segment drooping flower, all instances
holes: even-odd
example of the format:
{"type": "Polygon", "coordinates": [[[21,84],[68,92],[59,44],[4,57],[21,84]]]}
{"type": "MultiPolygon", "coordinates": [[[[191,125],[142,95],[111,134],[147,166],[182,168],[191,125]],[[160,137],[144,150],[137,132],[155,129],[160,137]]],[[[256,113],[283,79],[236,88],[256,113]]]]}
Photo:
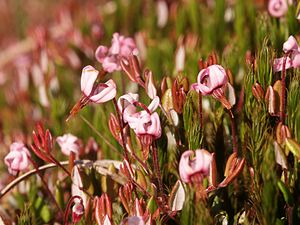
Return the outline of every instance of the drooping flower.
{"type": "Polygon", "coordinates": [[[277,18],[282,17],[286,14],[288,10],[288,6],[292,4],[292,0],[269,0],[268,5],[268,10],[271,16],[275,17],[277,18]]]}
{"type": "Polygon", "coordinates": [[[72,222],[75,224],[80,221],[80,220],[82,217],[84,213],[84,207],[82,203],[80,202],[76,202],[72,208],[72,222]]]}
{"type": "Polygon", "coordinates": [[[202,70],[198,73],[197,82],[198,83],[192,84],[192,88],[197,91],[200,91],[202,95],[208,95],[212,94],[215,90],[222,88],[226,85],[228,80],[225,69],[219,65],[212,65],[202,70]]]}
{"type": "MultiPolygon", "coordinates": [[[[298,44],[297,40],[292,36],[290,36],[287,41],[283,44],[283,50],[285,53],[289,53],[289,56],[286,57],[286,60],[285,69],[294,68],[300,68],[300,47],[298,44]]],[[[278,58],[274,59],[273,66],[274,73],[275,72],[282,71],[283,67],[284,57],[280,57],[282,58],[278,58]]]]}
{"type": "Polygon", "coordinates": [[[139,102],[135,102],[135,104],[128,104],[126,108],[124,108],[123,114],[124,122],[127,122],[132,129],[133,129],[137,136],[141,138],[142,137],[147,136],[152,139],[156,139],[160,137],[161,135],[161,131],[160,120],[158,115],[155,111],[159,104],[159,97],[155,97],[151,103],[148,107],[139,102]],[[145,110],[140,111],[136,113],[136,109],[134,109],[135,105],[137,105],[142,106],[145,110]]]}
{"type": "Polygon", "coordinates": [[[71,134],[65,134],[62,136],[58,136],[56,140],[59,145],[61,149],[62,153],[68,156],[69,156],[71,152],[74,152],[75,154],[79,154],[80,146],[78,142],[79,139],[75,136],[71,134]]]}
{"type": "Polygon", "coordinates": [[[10,145],[10,151],[6,156],[4,160],[6,165],[8,166],[8,170],[10,174],[15,175],[20,171],[24,171],[27,170],[28,167],[30,162],[29,157],[30,157],[30,153],[23,143],[19,142],[15,142],[10,145]]]}
{"type": "Polygon", "coordinates": [[[214,64],[200,71],[197,78],[197,83],[195,83],[191,85],[191,89],[195,90],[203,95],[211,95],[222,103],[224,107],[228,108],[226,109],[231,109],[232,106],[225,96],[225,89],[227,86],[228,82],[228,78],[225,70],[222,66],[214,64]]]}
{"type": "Polygon", "coordinates": [[[194,151],[190,150],[187,151],[182,154],[179,164],[179,170],[180,176],[182,181],[186,183],[195,182],[202,182],[202,181],[204,177],[209,175],[212,159],[212,155],[207,151],[203,149],[198,150],[200,149],[194,151]]]}
{"type": "Polygon", "coordinates": [[[96,80],[98,76],[99,71],[98,71],[93,67],[89,65],[89,66],[84,67],[82,71],[81,82],[81,89],[84,95],[91,101],[95,103],[103,103],[108,101],[112,99],[116,96],[116,85],[114,81],[110,79],[105,83],[95,83],[96,80]]]}
{"type": "Polygon", "coordinates": [[[110,73],[115,71],[119,71],[121,70],[120,61],[122,57],[128,58],[131,54],[137,54],[138,51],[136,47],[135,43],[133,39],[119,34],[120,33],[114,33],[113,36],[111,47],[109,48],[105,46],[101,45],[96,49],[95,55],[96,59],[101,63],[104,70],[110,73]]]}
{"type": "Polygon", "coordinates": [[[91,102],[98,103],[98,104],[106,102],[112,99],[116,96],[116,86],[115,82],[111,79],[109,80],[105,83],[100,83],[96,82],[99,72],[93,67],[89,65],[85,67],[84,67],[82,71],[81,80],[81,90],[83,94],[81,98],[79,100],[73,107],[68,118],[65,120],[67,121],[73,116],[78,113],[78,111],[84,107],[91,102]]]}

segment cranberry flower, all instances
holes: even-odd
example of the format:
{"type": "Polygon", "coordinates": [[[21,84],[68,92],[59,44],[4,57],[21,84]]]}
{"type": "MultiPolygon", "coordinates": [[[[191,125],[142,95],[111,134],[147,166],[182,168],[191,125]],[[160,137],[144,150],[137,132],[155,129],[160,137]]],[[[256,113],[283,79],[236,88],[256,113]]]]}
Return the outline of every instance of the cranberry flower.
{"type": "MultiPolygon", "coordinates": [[[[292,36],[290,36],[287,41],[283,44],[283,51],[286,53],[290,53],[290,55],[286,58],[286,62],[285,69],[294,68],[300,68],[300,48],[298,44],[296,39],[292,36]]],[[[274,58],[273,69],[275,72],[282,71],[283,67],[284,57],[279,58],[275,59],[274,58]]]]}
{"type": "Polygon", "coordinates": [[[155,111],[159,104],[159,97],[155,97],[151,103],[148,107],[137,101],[138,99],[138,95],[131,94],[127,94],[120,97],[118,101],[119,108],[123,115],[124,122],[128,123],[129,127],[133,129],[136,134],[142,141],[145,145],[149,145],[153,139],[158,139],[161,135],[161,129],[160,120],[158,115],[155,111]],[[144,110],[137,112],[136,106],[141,106],[144,110]],[[123,100],[123,106],[120,104],[123,100]]]}
{"type": "Polygon", "coordinates": [[[268,10],[271,16],[278,18],[283,16],[287,13],[288,9],[288,5],[290,5],[292,4],[292,0],[269,0],[268,5],[268,10]]]}
{"type": "Polygon", "coordinates": [[[100,45],[97,49],[95,55],[96,59],[101,63],[104,70],[110,73],[115,71],[119,71],[121,70],[120,61],[122,57],[128,58],[131,54],[137,54],[138,51],[135,44],[134,40],[131,38],[125,37],[121,35],[118,34],[120,33],[114,33],[113,36],[111,47],[109,48],[105,46],[100,45]]]}
{"type": "Polygon", "coordinates": [[[212,155],[207,151],[203,149],[199,149],[194,151],[190,150],[187,151],[182,154],[179,164],[179,170],[180,176],[182,181],[186,183],[194,182],[201,183],[204,177],[209,175],[212,159],[212,155]],[[194,158],[190,157],[194,156],[194,158]]]}
{"type": "Polygon", "coordinates": [[[98,71],[93,67],[89,65],[89,66],[84,67],[82,71],[81,82],[81,89],[84,95],[91,101],[95,103],[103,103],[108,101],[112,99],[116,96],[116,85],[114,81],[110,79],[105,83],[101,83],[95,84],[95,82],[98,76],[99,71],[98,71]]]}
{"type": "Polygon", "coordinates": [[[116,85],[114,81],[110,79],[105,83],[100,83],[96,82],[99,72],[93,67],[89,65],[85,67],[84,67],[82,71],[81,80],[81,90],[83,94],[79,101],[77,102],[70,112],[70,114],[66,121],[67,121],[73,116],[81,109],[91,102],[98,103],[98,104],[106,102],[112,99],[116,96],[116,85]]]}
{"type": "Polygon", "coordinates": [[[10,145],[10,152],[6,156],[4,160],[6,165],[8,166],[8,170],[10,174],[15,175],[20,171],[25,171],[28,167],[30,162],[29,157],[30,159],[30,153],[23,143],[17,142],[15,142],[10,145]]]}
{"type": "Polygon", "coordinates": [[[195,83],[191,85],[191,89],[195,90],[199,92],[203,95],[211,95],[215,98],[219,100],[227,109],[231,109],[231,105],[228,101],[225,96],[224,91],[227,85],[228,81],[227,75],[225,70],[222,66],[218,65],[211,65],[206,68],[201,70],[198,75],[197,79],[197,83],[195,83]]]}
{"type": "Polygon", "coordinates": [[[74,152],[75,154],[79,154],[79,151],[80,147],[78,141],[79,139],[75,136],[71,134],[65,134],[62,136],[58,136],[56,140],[60,147],[62,151],[62,153],[68,156],[69,156],[71,152],[74,152]]]}

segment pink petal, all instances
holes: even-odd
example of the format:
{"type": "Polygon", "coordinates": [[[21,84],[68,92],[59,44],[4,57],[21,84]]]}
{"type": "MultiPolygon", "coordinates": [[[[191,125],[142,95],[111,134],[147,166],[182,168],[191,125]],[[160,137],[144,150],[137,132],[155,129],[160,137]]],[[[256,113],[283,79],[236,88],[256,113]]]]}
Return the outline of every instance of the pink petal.
{"type": "Polygon", "coordinates": [[[287,41],[283,44],[283,50],[285,53],[289,51],[298,51],[299,46],[298,45],[297,40],[292,36],[290,36],[287,41]]]}
{"type": "MultiPolygon", "coordinates": [[[[274,59],[273,66],[273,71],[276,72],[282,71],[283,67],[282,69],[283,65],[284,57],[280,57],[282,58],[278,58],[274,59]]],[[[286,61],[286,64],[285,69],[289,69],[289,68],[293,67],[293,63],[291,59],[291,58],[288,57],[286,61]]]]}
{"type": "Polygon", "coordinates": [[[95,55],[95,56],[98,62],[103,63],[104,60],[108,53],[108,48],[105,46],[100,45],[96,50],[95,55]]]}
{"type": "Polygon", "coordinates": [[[105,87],[101,87],[97,93],[97,94],[94,95],[90,97],[90,100],[96,103],[103,103],[108,101],[112,99],[116,96],[116,85],[114,81],[110,79],[110,80],[105,83],[105,87]]]}
{"type": "Polygon", "coordinates": [[[81,91],[87,96],[89,96],[93,88],[93,86],[98,76],[99,71],[98,71],[93,67],[89,65],[85,67],[84,67],[82,71],[81,80],[81,91]]]}

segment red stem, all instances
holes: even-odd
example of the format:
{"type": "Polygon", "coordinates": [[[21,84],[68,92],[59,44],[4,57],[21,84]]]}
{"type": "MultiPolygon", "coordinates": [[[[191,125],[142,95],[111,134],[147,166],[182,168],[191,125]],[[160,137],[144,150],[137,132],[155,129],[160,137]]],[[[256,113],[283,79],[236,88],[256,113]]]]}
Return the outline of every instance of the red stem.
{"type": "Polygon", "coordinates": [[[200,91],[198,92],[199,94],[199,98],[198,107],[199,115],[200,129],[200,133],[202,133],[203,129],[203,118],[202,103],[202,95],[200,91]]]}
{"type": "Polygon", "coordinates": [[[282,75],[282,83],[281,98],[282,102],[280,112],[280,120],[284,126],[285,122],[285,100],[286,84],[285,80],[286,70],[286,61],[289,54],[289,52],[285,54],[283,62],[282,75]]]}

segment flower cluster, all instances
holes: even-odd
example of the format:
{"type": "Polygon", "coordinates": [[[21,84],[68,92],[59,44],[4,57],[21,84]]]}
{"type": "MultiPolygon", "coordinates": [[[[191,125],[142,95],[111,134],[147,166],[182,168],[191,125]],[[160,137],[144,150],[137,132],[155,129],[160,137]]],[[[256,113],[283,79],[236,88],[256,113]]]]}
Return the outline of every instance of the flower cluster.
{"type": "Polygon", "coordinates": [[[119,71],[121,70],[120,61],[123,57],[127,58],[128,57],[132,54],[137,54],[138,52],[134,41],[132,38],[126,37],[117,33],[114,33],[113,36],[112,42],[110,48],[106,47],[107,46],[100,45],[97,49],[95,55],[97,60],[101,63],[104,70],[110,73],[115,71],[119,71]]]}

